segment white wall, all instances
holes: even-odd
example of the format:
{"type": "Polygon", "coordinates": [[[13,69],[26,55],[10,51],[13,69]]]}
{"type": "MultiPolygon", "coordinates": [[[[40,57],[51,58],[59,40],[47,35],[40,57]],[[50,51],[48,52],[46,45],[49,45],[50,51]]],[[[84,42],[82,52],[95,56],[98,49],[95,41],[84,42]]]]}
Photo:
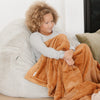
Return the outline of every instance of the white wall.
{"type": "Polygon", "coordinates": [[[65,8],[66,6],[65,15],[66,13],[65,18],[66,18],[65,21],[66,32],[71,34],[82,33],[84,32],[84,8],[83,1],[85,0],[65,0],[65,8]]]}
{"type": "MultiPolygon", "coordinates": [[[[67,32],[68,33],[74,34],[77,33],[83,33],[84,31],[83,9],[83,0],[39,0],[41,1],[45,1],[54,7],[57,11],[59,15],[59,20],[57,24],[58,24],[58,25],[62,30],[67,32]]],[[[8,23],[15,19],[19,18],[23,18],[25,17],[25,13],[29,6],[33,3],[35,3],[33,2],[38,0],[0,0],[0,30],[8,24],[6,23],[8,23]]]]}
{"type": "Polygon", "coordinates": [[[25,13],[28,8],[35,0],[0,0],[0,30],[10,22],[14,20],[14,19],[23,18],[25,17],[25,13]]]}

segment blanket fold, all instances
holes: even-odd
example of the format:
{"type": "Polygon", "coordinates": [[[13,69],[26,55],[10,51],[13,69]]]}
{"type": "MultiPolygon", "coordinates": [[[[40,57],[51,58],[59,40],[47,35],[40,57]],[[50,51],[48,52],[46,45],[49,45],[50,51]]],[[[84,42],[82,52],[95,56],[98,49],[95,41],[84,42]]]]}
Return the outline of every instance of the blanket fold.
{"type": "MultiPolygon", "coordinates": [[[[95,90],[100,88],[99,81],[100,83],[100,65],[97,61],[93,59],[92,54],[89,48],[86,44],[79,44],[81,45],[77,46],[73,56],[75,63],[74,65],[70,66],[63,60],[65,59],[60,59],[58,60],[49,58],[42,55],[41,56],[37,63],[29,70],[25,76],[25,79],[37,84],[48,88],[48,95],[55,98],[53,99],[56,100],[91,100],[91,96],[94,92],[95,90]]],[[[45,44],[49,47],[51,47],[59,51],[59,50],[63,50],[64,51],[69,50],[70,46],[69,42],[65,34],[60,34],[45,42],[45,44]]]]}

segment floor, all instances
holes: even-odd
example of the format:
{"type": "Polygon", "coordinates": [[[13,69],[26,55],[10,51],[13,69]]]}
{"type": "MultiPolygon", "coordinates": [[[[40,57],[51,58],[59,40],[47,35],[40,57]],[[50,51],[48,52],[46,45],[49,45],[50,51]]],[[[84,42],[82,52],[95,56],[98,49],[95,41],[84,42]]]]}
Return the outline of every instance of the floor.
{"type": "Polygon", "coordinates": [[[48,98],[37,98],[39,99],[35,98],[34,99],[26,98],[21,98],[11,97],[0,94],[0,100],[52,100],[54,99],[50,97],[48,98]]]}

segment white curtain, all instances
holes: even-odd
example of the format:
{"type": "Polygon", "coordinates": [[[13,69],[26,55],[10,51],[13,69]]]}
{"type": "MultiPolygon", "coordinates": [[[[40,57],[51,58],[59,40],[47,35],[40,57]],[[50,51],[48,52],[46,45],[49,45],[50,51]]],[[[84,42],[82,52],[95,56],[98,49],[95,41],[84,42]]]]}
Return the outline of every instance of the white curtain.
{"type": "Polygon", "coordinates": [[[70,34],[72,34],[83,33],[84,31],[84,2],[83,4],[84,0],[65,0],[65,10],[66,8],[65,13],[65,19],[66,21],[65,22],[66,32],[70,34]]]}

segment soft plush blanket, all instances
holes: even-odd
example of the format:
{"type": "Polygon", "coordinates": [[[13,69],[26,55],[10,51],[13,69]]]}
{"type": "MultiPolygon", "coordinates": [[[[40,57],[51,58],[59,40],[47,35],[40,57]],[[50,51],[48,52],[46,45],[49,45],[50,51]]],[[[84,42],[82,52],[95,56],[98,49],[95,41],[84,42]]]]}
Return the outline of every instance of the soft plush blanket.
{"type": "MultiPolygon", "coordinates": [[[[42,55],[41,56],[37,63],[29,70],[25,76],[26,79],[30,81],[39,85],[41,85],[48,88],[48,95],[55,98],[53,99],[56,100],[91,100],[91,96],[94,92],[99,90],[100,86],[98,83],[100,82],[100,66],[98,62],[93,59],[92,54],[89,48],[86,44],[79,44],[81,45],[77,46],[73,56],[74,61],[75,61],[74,65],[70,66],[63,60],[65,59],[60,59],[58,60],[49,58],[42,55]]],[[[60,34],[55,37],[45,42],[45,44],[49,47],[55,48],[57,50],[65,50],[63,51],[69,50],[70,46],[69,42],[65,34],[60,34]]]]}

